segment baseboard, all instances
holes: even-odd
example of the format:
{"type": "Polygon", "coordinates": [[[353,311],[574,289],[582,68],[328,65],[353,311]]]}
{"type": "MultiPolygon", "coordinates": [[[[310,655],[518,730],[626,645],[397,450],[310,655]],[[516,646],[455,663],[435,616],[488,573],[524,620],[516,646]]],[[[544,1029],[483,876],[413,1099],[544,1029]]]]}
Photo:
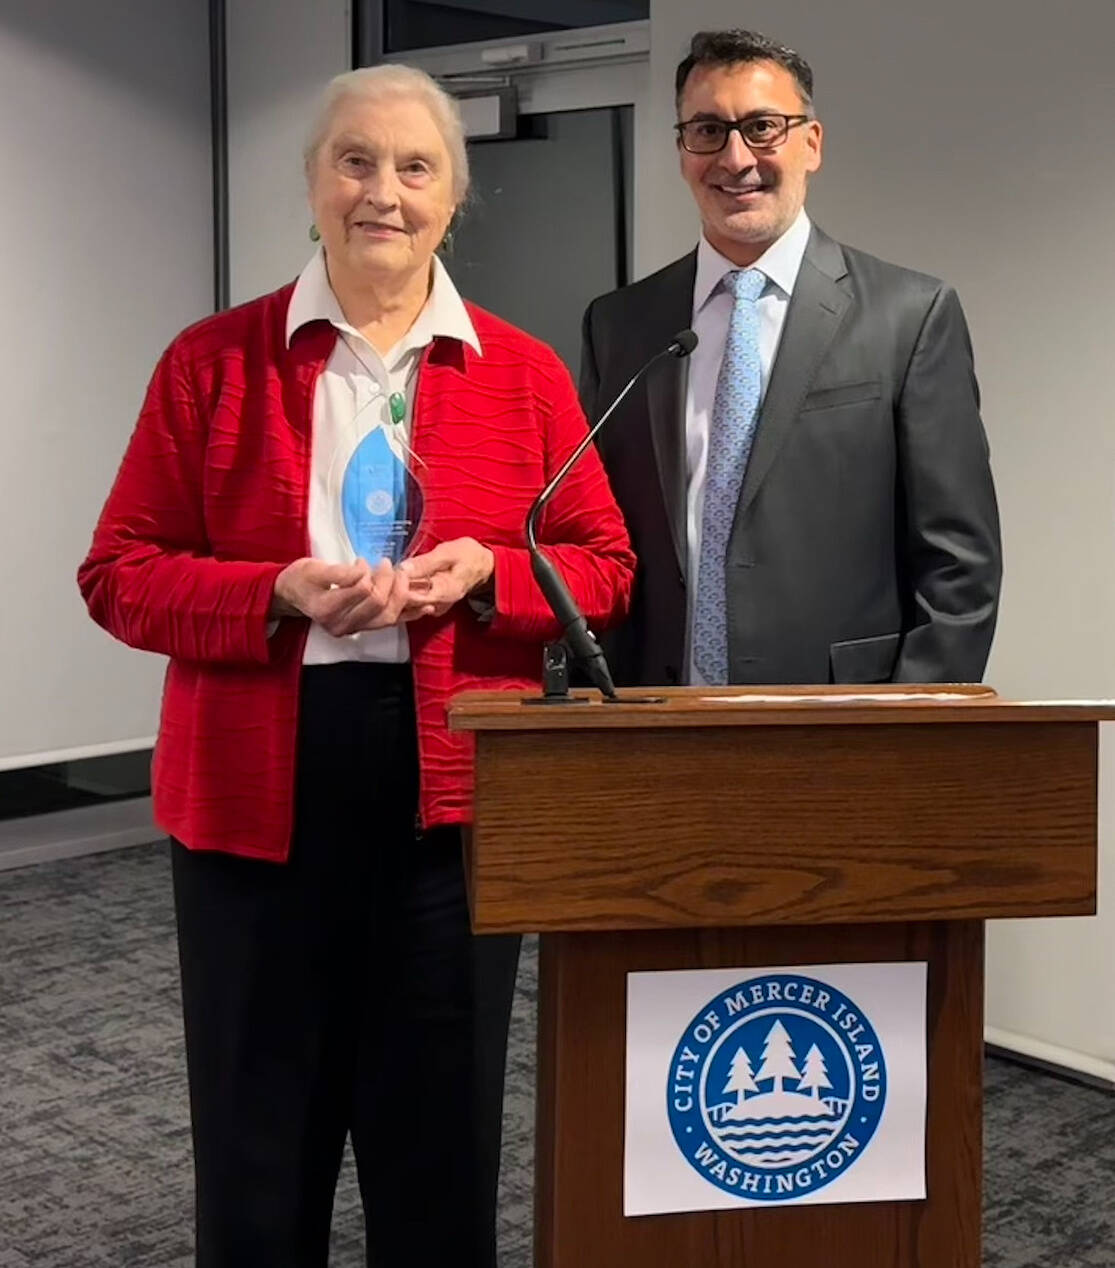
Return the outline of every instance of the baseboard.
{"type": "Polygon", "coordinates": [[[165,835],[154,824],[150,797],[141,797],[0,822],[0,870],[29,866],[40,863],[156,842],[165,835]]]}
{"type": "Polygon", "coordinates": [[[1115,1063],[1041,1041],[1033,1037],[989,1027],[985,1031],[985,1043],[990,1053],[1055,1073],[1068,1076],[1109,1091],[1115,1091],[1115,1063]]]}

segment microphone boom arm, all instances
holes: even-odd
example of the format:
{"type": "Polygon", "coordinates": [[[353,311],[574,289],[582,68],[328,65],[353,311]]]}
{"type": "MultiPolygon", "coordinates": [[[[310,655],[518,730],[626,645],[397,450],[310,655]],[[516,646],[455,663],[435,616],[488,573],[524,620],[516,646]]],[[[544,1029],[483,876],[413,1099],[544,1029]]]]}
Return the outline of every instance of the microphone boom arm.
{"type": "Polygon", "coordinates": [[[534,501],[526,519],[526,540],[531,557],[532,571],[551,609],[563,627],[564,636],[574,656],[582,665],[607,700],[617,700],[615,688],[603,653],[557,569],[540,548],[536,535],[538,518],[548,501],[638,381],[660,360],[668,356],[687,357],[696,345],[696,336],[689,330],[680,333],[668,346],[639,368],[534,501]]]}

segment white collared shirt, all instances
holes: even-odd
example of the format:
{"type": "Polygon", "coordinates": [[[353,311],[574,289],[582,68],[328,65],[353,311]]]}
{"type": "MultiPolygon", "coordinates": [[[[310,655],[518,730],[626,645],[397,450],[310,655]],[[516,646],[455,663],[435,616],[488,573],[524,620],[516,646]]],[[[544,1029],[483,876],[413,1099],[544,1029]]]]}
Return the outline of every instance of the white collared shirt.
{"type": "MultiPolygon", "coordinates": [[[[688,608],[687,617],[687,660],[690,684],[704,683],[692,656],[692,628],[698,572],[709,435],[716,386],[725,347],[733,299],[722,283],[726,273],[740,268],[716,250],[703,235],[698,246],[694,291],[692,328],[700,341],[691,356],[686,404],[688,608]]],[[[757,303],[759,318],[760,392],[764,397],[781,339],[786,314],[810,236],[811,224],[803,208],[789,229],[752,265],[769,279],[757,303]]]]}
{"type": "MultiPolygon", "coordinates": [[[[347,321],[330,284],[323,250],[319,248],[298,278],[288,309],[286,328],[287,346],[300,327],[314,320],[328,320],[338,332],[337,342],[316,384],[313,407],[308,522],[311,556],[328,563],[353,563],[356,556],[344,527],[340,500],[344,473],[350,458],[363,439],[378,426],[386,429],[396,452],[408,452],[416,373],[423,349],[439,335],[459,339],[481,353],[479,340],[466,308],[441,261],[434,257],[431,292],[424,307],[404,337],[384,357],[347,321]],[[391,421],[389,398],[397,392],[405,399],[405,415],[398,424],[391,421]]],[[[304,664],[324,664],[347,660],[401,662],[409,659],[409,643],[404,625],[337,638],[312,623],[303,658],[304,664]]]]}

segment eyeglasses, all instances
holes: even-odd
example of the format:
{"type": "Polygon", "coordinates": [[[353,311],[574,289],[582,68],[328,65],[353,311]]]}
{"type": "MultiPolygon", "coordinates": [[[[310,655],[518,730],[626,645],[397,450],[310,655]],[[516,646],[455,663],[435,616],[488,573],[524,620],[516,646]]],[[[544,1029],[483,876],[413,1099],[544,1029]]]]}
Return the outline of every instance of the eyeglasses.
{"type": "Polygon", "coordinates": [[[714,154],[724,149],[731,133],[737,130],[750,150],[777,148],[786,141],[790,128],[810,120],[811,115],[789,115],[772,113],[752,116],[734,121],[711,117],[697,118],[677,123],[674,127],[683,148],[692,154],[714,154]]]}

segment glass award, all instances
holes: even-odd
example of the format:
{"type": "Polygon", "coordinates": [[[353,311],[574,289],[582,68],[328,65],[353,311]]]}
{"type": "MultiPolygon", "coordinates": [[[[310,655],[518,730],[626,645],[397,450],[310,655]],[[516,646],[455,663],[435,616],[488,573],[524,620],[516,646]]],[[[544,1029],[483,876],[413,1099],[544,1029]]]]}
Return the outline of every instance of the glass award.
{"type": "Polygon", "coordinates": [[[361,440],[348,462],[342,479],[340,505],[344,528],[355,555],[375,567],[384,557],[396,566],[414,549],[423,506],[421,486],[411,467],[421,464],[394,429],[379,426],[374,428],[361,440]]]}

